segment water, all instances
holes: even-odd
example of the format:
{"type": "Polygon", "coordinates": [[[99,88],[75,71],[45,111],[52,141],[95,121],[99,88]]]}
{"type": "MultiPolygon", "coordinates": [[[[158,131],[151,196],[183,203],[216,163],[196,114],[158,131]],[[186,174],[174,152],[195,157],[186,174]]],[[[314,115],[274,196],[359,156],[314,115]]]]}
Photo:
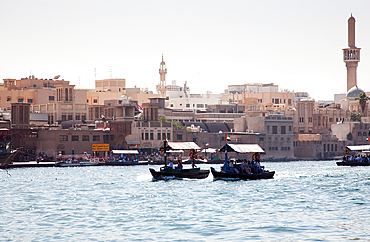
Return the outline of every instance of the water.
{"type": "MultiPolygon", "coordinates": [[[[152,181],[148,166],[122,167],[89,167],[9,169],[9,176],[4,170],[0,170],[0,241],[247,241],[370,241],[370,203],[370,167],[337,167],[335,161],[263,163],[267,169],[276,171],[275,179],[254,181],[233,181],[213,180],[212,174],[205,180],[186,180],[152,181]]],[[[207,164],[201,168],[210,168],[207,164]]],[[[157,170],[160,166],[151,166],[157,170]]],[[[218,169],[220,165],[212,166],[218,169]]]]}

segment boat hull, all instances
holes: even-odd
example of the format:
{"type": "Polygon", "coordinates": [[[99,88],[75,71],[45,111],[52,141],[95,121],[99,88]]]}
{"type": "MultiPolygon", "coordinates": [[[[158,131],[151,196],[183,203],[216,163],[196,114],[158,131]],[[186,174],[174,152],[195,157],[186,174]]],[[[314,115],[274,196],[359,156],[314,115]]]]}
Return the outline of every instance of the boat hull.
{"type": "Polygon", "coordinates": [[[273,178],[275,171],[266,171],[260,174],[249,174],[241,173],[223,172],[219,172],[215,170],[215,169],[211,167],[211,171],[214,178],[217,179],[235,179],[250,180],[269,179],[273,178]]]}
{"type": "Polygon", "coordinates": [[[10,153],[4,153],[0,154],[0,169],[6,169],[11,162],[12,162],[15,157],[20,151],[21,150],[15,150],[10,153]]]}
{"type": "Polygon", "coordinates": [[[60,163],[56,163],[55,166],[60,167],[71,167],[88,166],[94,166],[99,165],[99,162],[80,162],[72,163],[58,162],[60,163]]]}
{"type": "Polygon", "coordinates": [[[338,166],[370,166],[370,162],[336,162],[338,166]]]}
{"type": "Polygon", "coordinates": [[[207,178],[210,172],[209,170],[201,170],[200,168],[182,169],[175,169],[162,167],[160,171],[155,171],[155,170],[151,168],[149,169],[154,179],[158,179],[173,178],[181,178],[198,179],[202,179],[207,178]]]}

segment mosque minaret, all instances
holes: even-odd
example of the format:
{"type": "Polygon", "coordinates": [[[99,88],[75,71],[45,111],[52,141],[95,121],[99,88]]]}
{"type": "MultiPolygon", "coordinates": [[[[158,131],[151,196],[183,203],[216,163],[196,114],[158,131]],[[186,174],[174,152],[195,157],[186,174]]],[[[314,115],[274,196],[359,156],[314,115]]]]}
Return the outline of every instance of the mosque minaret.
{"type": "Polygon", "coordinates": [[[160,64],[159,75],[160,73],[160,83],[157,88],[158,88],[159,94],[160,92],[161,97],[166,97],[166,82],[165,75],[167,74],[167,70],[166,65],[163,59],[163,53],[162,56],[162,62],[160,64]]]}
{"type": "Polygon", "coordinates": [[[343,54],[344,62],[346,63],[347,73],[347,91],[349,91],[352,87],[357,86],[357,69],[358,63],[360,60],[360,48],[355,47],[355,22],[356,22],[355,18],[354,18],[351,13],[351,17],[348,20],[348,48],[343,49],[343,54]]]}

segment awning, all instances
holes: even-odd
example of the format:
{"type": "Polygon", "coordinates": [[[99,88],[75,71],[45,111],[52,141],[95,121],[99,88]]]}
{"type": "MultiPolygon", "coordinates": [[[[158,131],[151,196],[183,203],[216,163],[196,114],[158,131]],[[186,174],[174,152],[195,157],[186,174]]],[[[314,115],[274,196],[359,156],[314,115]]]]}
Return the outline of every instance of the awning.
{"type": "MultiPolygon", "coordinates": [[[[200,148],[196,143],[192,142],[167,142],[166,149],[167,150],[188,150],[193,149],[200,150],[200,148]]],[[[160,149],[164,150],[164,145],[162,145],[160,149]]]]}
{"type": "Polygon", "coordinates": [[[206,148],[208,149],[204,149],[200,152],[205,153],[216,153],[216,149],[210,148],[206,148]]]}
{"type": "Polygon", "coordinates": [[[136,150],[112,150],[113,154],[138,154],[140,153],[136,150]]]}
{"type": "Polygon", "coordinates": [[[225,152],[226,148],[228,152],[247,153],[265,153],[265,151],[257,144],[225,144],[220,150],[221,152],[225,152]]]}
{"type": "Polygon", "coordinates": [[[369,151],[370,149],[370,145],[360,145],[358,146],[347,146],[348,149],[352,151],[369,151]]]}

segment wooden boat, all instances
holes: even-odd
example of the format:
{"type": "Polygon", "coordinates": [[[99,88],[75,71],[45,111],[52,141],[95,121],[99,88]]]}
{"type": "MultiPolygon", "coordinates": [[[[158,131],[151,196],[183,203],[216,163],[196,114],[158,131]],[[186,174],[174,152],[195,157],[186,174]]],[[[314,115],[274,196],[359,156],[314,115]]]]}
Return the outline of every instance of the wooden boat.
{"type": "Polygon", "coordinates": [[[207,178],[210,172],[209,170],[202,170],[199,168],[180,169],[176,169],[166,166],[168,167],[162,167],[161,166],[160,171],[155,171],[154,169],[150,168],[149,169],[154,179],[179,178],[200,179],[202,179],[207,178]]]}
{"type": "Polygon", "coordinates": [[[344,151],[345,155],[343,156],[343,160],[340,162],[336,162],[338,167],[339,166],[370,166],[370,158],[369,154],[370,150],[370,145],[360,145],[356,146],[349,146],[345,147],[343,151],[344,151]],[[357,156],[362,156],[364,157],[363,161],[359,161],[355,160],[356,155],[357,156]]]}
{"type": "Polygon", "coordinates": [[[19,149],[15,150],[11,150],[10,141],[9,129],[0,129],[0,169],[6,169],[10,163],[14,160],[15,156],[21,151],[19,149]]]}
{"type": "Polygon", "coordinates": [[[340,162],[336,162],[338,166],[370,166],[370,162],[362,162],[346,161],[342,161],[340,162]]]}
{"type": "Polygon", "coordinates": [[[164,145],[160,149],[162,153],[163,151],[165,166],[161,167],[159,171],[155,171],[153,168],[149,168],[150,172],[154,179],[178,178],[201,179],[207,178],[210,172],[209,170],[203,170],[195,166],[194,161],[191,168],[174,168],[167,165],[167,150],[193,150],[200,149],[198,145],[193,142],[170,142],[164,141],[164,145]]]}
{"type": "Polygon", "coordinates": [[[250,180],[269,179],[273,178],[275,171],[264,171],[263,173],[257,174],[235,173],[237,172],[227,172],[219,171],[221,172],[216,171],[213,167],[211,167],[211,171],[214,178],[217,179],[233,179],[250,180]]]}
{"type": "Polygon", "coordinates": [[[67,160],[65,161],[58,162],[54,165],[58,167],[69,167],[86,166],[93,166],[101,164],[97,161],[89,160],[67,160]]]}
{"type": "Polygon", "coordinates": [[[264,153],[264,150],[257,144],[230,144],[226,143],[220,150],[221,152],[225,152],[225,160],[224,164],[221,168],[221,171],[216,171],[212,166],[211,171],[214,179],[234,179],[251,180],[266,179],[270,179],[274,177],[275,171],[264,170],[264,167],[260,166],[254,173],[244,173],[240,171],[234,166],[230,166],[228,161],[227,154],[228,152],[247,153],[253,153],[252,159],[259,163],[260,157],[260,153],[264,153]]]}

